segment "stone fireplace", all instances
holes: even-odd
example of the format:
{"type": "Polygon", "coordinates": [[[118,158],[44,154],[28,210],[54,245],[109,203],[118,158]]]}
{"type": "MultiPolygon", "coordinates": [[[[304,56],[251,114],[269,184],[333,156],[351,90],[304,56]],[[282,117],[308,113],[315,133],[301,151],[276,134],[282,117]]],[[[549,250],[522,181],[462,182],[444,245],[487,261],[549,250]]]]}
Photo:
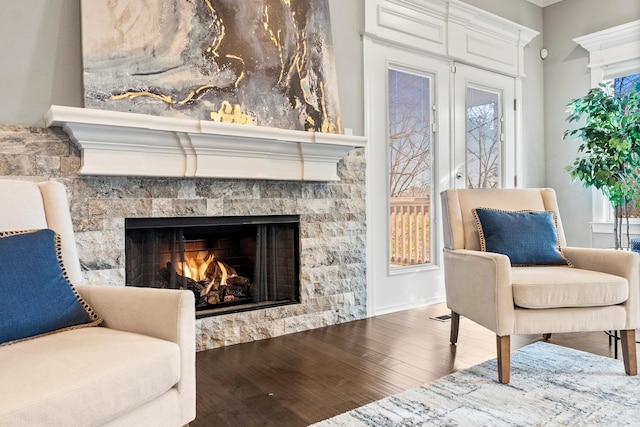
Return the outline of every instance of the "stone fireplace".
{"type": "MultiPolygon", "coordinates": [[[[241,311],[196,319],[197,346],[200,350],[267,338],[366,317],[366,264],[365,165],[364,148],[353,148],[338,161],[334,171],[339,180],[317,181],[313,180],[249,178],[225,178],[189,175],[175,176],[114,176],[82,174],[83,160],[79,146],[60,128],[28,127],[12,125],[0,125],[0,178],[61,181],[67,187],[80,258],[86,283],[119,286],[126,285],[126,219],[146,218],[281,216],[299,216],[299,302],[248,311],[241,311]]],[[[194,170],[193,155],[185,155],[186,170],[194,170]]],[[[317,162],[307,164],[307,172],[312,171],[317,162]]],[[[280,160],[286,161],[290,156],[281,153],[280,160]]],[[[211,159],[211,148],[204,158],[211,159]]],[[[315,156],[307,159],[324,157],[316,152],[315,156]]],[[[132,156],[144,157],[143,152],[132,156]]]]}

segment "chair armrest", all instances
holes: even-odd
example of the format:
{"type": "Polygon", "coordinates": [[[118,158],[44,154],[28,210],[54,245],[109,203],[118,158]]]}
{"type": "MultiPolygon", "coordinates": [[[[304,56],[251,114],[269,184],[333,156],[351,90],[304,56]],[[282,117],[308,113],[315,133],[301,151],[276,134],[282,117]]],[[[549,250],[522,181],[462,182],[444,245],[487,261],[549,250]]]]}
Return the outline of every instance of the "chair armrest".
{"type": "Polygon", "coordinates": [[[84,285],[74,285],[78,292],[104,321],[103,326],[109,328],[153,337],[177,343],[180,349],[181,376],[176,387],[182,402],[182,418],[186,424],[195,418],[195,305],[193,293],[189,291],[130,287],[84,285]]]}
{"type": "Polygon", "coordinates": [[[632,251],[628,251],[609,249],[585,248],[573,247],[562,247],[562,251],[565,257],[577,268],[601,272],[615,275],[626,278],[629,284],[629,296],[627,300],[624,304],[627,309],[627,328],[632,329],[640,327],[640,255],[632,251]]]}
{"type": "Polygon", "coordinates": [[[514,331],[514,310],[510,261],[507,256],[494,253],[460,249],[456,250],[444,249],[445,282],[448,308],[493,331],[498,335],[511,335],[514,331]]]}
{"type": "Polygon", "coordinates": [[[585,248],[577,247],[562,247],[562,252],[567,259],[577,268],[602,272],[619,276],[629,279],[633,275],[638,275],[638,268],[640,264],[640,260],[639,255],[634,252],[610,249],[585,248]]]}

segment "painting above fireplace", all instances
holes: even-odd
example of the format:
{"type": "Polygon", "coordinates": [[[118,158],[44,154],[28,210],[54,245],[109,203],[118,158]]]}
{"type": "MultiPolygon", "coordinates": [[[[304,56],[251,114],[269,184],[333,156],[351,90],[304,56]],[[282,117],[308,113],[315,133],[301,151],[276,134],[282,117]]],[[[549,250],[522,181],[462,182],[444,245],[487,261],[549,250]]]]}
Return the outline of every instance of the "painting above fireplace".
{"type": "Polygon", "coordinates": [[[299,215],[281,215],[277,216],[149,218],[129,218],[125,220],[126,286],[133,286],[191,290],[196,298],[196,314],[198,318],[241,311],[298,303],[300,299],[299,280],[299,215]]]}
{"type": "Polygon", "coordinates": [[[108,1],[82,0],[82,29],[85,99],[85,107],[155,115],[328,133],[342,133],[332,41],[328,0],[300,0],[295,2],[280,0],[145,0],[118,0],[108,1]]]}

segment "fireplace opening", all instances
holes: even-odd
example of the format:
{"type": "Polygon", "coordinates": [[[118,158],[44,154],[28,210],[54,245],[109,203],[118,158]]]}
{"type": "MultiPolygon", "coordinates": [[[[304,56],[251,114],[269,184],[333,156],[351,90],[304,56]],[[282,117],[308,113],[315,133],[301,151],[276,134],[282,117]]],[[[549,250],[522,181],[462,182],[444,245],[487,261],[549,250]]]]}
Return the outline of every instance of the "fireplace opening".
{"type": "Polygon", "coordinates": [[[125,257],[126,286],[132,286],[191,290],[196,298],[196,318],[282,305],[299,303],[299,216],[293,215],[276,216],[163,218],[125,218],[125,257]]]}

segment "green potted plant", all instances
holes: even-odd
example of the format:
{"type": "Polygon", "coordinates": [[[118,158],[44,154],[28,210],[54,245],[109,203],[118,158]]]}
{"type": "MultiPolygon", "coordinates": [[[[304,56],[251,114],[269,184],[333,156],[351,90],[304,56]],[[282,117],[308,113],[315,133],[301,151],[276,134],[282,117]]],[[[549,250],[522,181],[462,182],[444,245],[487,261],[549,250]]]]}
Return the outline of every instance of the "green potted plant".
{"type": "Polygon", "coordinates": [[[622,95],[616,95],[611,84],[600,84],[599,88],[593,88],[583,97],[572,100],[568,105],[568,123],[579,122],[584,123],[581,127],[565,130],[563,140],[570,136],[579,140],[578,155],[573,164],[565,169],[573,178],[579,180],[586,187],[594,187],[602,192],[615,210],[614,231],[614,242],[617,249],[622,248],[622,220],[626,218],[627,230],[627,248],[629,244],[629,229],[628,206],[630,202],[636,200],[640,194],[638,183],[640,183],[640,114],[639,110],[640,100],[640,83],[634,90],[622,95]]]}

